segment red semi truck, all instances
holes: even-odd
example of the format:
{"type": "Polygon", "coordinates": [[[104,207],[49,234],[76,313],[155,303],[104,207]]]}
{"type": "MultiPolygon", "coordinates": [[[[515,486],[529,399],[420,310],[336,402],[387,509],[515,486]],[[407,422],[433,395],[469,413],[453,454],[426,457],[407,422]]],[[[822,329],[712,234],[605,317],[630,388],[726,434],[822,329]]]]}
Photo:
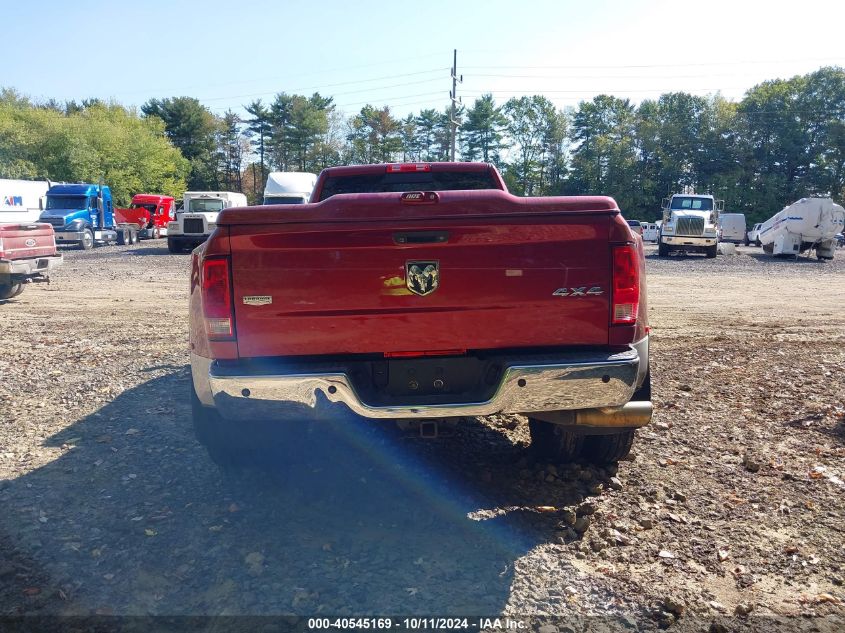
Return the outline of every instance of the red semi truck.
{"type": "MultiPolygon", "coordinates": [[[[169,196],[150,194],[136,194],[132,200],[129,208],[115,208],[115,221],[121,225],[138,227],[137,234],[129,236],[129,243],[134,243],[139,238],[157,239],[167,235],[167,223],[175,218],[175,199],[169,196]]],[[[121,241],[122,243],[127,241],[125,237],[121,241]]]]}
{"type": "Polygon", "coordinates": [[[57,252],[53,228],[49,223],[5,223],[0,225],[0,301],[12,298],[22,293],[25,283],[44,281],[48,280],[50,272],[62,263],[62,255],[57,252]]]}
{"type": "Polygon", "coordinates": [[[545,458],[608,463],[627,455],[636,429],[650,422],[652,408],[648,364],[648,331],[642,241],[633,235],[614,200],[606,196],[527,198],[510,195],[494,166],[474,162],[353,166],[326,169],[320,174],[309,204],[223,210],[208,241],[193,254],[190,303],[193,419],[197,436],[218,464],[241,465],[252,447],[261,446],[263,429],[276,430],[350,412],[366,418],[413,420],[422,435],[436,436],[438,423],[445,418],[510,413],[527,415],[533,445],[545,458]]]}

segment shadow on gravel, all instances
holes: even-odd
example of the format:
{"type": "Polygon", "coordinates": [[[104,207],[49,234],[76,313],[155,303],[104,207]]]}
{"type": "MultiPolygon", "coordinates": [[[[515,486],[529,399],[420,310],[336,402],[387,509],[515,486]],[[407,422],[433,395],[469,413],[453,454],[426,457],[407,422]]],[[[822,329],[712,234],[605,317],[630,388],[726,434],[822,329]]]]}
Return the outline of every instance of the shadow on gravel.
{"type": "Polygon", "coordinates": [[[766,263],[790,265],[800,264],[803,265],[824,265],[829,263],[826,261],[820,260],[814,256],[807,256],[805,253],[797,256],[777,256],[759,252],[757,253],[748,253],[748,256],[758,261],[766,263]]]}
{"type": "Polygon", "coordinates": [[[491,428],[472,421],[453,438],[435,441],[411,440],[380,426],[352,419],[318,435],[308,446],[308,459],[295,461],[286,471],[256,472],[225,480],[193,438],[187,399],[189,372],[184,369],[125,392],[115,400],[45,442],[64,451],[55,461],[20,478],[0,483],[0,543],[11,563],[3,572],[0,613],[87,614],[479,614],[500,613],[508,600],[515,560],[537,544],[553,539],[558,518],[543,507],[581,501],[584,482],[553,485],[526,476],[527,451],[491,428]]]}
{"type": "MultiPolygon", "coordinates": [[[[139,256],[167,256],[178,255],[173,253],[170,253],[165,244],[158,247],[141,247],[129,248],[124,253],[139,256]]],[[[191,254],[187,252],[183,254],[191,254]]]]}
{"type": "Polygon", "coordinates": [[[703,254],[699,254],[693,253],[689,254],[685,253],[675,253],[662,257],[658,256],[657,252],[655,251],[650,253],[645,253],[644,257],[647,260],[663,261],[680,260],[704,260],[709,259],[703,254]]]}

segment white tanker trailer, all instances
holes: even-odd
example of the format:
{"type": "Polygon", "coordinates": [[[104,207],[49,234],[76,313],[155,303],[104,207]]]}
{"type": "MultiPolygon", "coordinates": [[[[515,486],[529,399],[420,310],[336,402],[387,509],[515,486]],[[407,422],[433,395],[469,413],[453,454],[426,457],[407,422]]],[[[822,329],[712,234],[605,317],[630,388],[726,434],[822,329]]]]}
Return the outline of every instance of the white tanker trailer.
{"type": "Polygon", "coordinates": [[[833,258],[836,245],[836,234],[842,232],[845,224],[845,209],[828,198],[804,198],[786,207],[761,225],[759,235],[759,239],[762,244],[764,252],[775,255],[797,255],[803,252],[815,249],[818,260],[829,260],[833,258]]]}

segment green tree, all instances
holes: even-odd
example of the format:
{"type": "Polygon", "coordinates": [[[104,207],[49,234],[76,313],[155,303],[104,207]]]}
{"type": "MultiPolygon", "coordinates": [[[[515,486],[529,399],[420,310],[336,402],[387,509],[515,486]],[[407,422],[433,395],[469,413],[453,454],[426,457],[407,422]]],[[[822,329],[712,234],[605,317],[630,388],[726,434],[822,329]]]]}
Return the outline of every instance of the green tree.
{"type": "Polygon", "coordinates": [[[400,135],[402,143],[402,162],[415,162],[421,160],[419,157],[419,149],[417,140],[418,132],[415,114],[411,113],[406,118],[401,120],[400,125],[400,135]]]}
{"type": "MultiPolygon", "coordinates": [[[[253,137],[257,137],[257,147],[259,155],[260,175],[260,180],[263,184],[266,178],[267,171],[265,167],[265,140],[270,137],[271,129],[270,112],[264,105],[260,98],[243,107],[252,118],[246,121],[248,131],[253,137]]],[[[257,196],[257,191],[253,190],[253,197],[257,196]]],[[[257,180],[253,177],[253,181],[257,180]]]]}
{"type": "Polygon", "coordinates": [[[219,129],[219,121],[211,112],[196,99],[191,97],[175,97],[163,99],[152,99],[142,106],[141,111],[148,117],[157,117],[163,121],[167,136],[191,164],[191,170],[188,180],[188,186],[193,189],[203,189],[218,188],[219,182],[216,166],[216,140],[219,129]]]}
{"type": "Polygon", "coordinates": [[[572,124],[572,137],[576,145],[573,151],[570,177],[568,187],[571,193],[613,195],[625,214],[629,214],[636,201],[635,193],[639,186],[638,158],[636,144],[636,123],[635,110],[629,100],[606,95],[600,95],[588,102],[582,102],[574,114],[572,124]]]}
{"type": "Polygon", "coordinates": [[[359,113],[350,119],[347,139],[350,144],[348,154],[349,162],[374,163],[395,161],[403,149],[402,139],[400,133],[400,124],[391,114],[388,106],[378,109],[366,104],[359,113]]]}
{"type": "Polygon", "coordinates": [[[25,102],[0,97],[0,177],[48,178],[53,180],[97,182],[101,179],[111,186],[116,204],[127,204],[133,194],[143,192],[179,195],[184,191],[189,164],[167,139],[163,122],[153,117],[140,118],[136,112],[115,104],[91,103],[83,109],[67,114],[51,108],[39,108],[25,102]]]}
{"type": "Polygon", "coordinates": [[[515,160],[507,164],[505,172],[515,187],[516,193],[523,195],[537,195],[542,193],[546,171],[546,166],[543,161],[551,143],[559,136],[556,126],[562,125],[554,105],[543,96],[534,95],[510,99],[503,107],[502,111],[507,119],[507,131],[512,143],[515,160]]]}
{"type": "Polygon", "coordinates": [[[242,122],[239,116],[231,110],[227,110],[222,119],[218,140],[218,150],[219,170],[221,174],[220,181],[224,189],[242,192],[242,171],[246,157],[250,151],[249,141],[242,126],[242,122]]]}
{"type": "Polygon", "coordinates": [[[467,110],[465,120],[462,127],[462,135],[461,154],[462,160],[473,161],[479,160],[497,165],[501,164],[500,152],[505,148],[504,135],[508,121],[502,112],[501,107],[497,107],[491,94],[485,94],[474,102],[473,106],[467,110]]]}

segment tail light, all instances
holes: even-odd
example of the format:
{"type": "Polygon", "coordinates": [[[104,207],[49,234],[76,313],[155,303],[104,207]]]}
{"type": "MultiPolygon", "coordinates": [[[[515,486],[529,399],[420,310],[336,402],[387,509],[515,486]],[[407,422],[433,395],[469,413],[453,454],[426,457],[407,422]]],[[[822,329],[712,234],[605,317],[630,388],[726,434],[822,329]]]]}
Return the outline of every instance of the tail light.
{"type": "Polygon", "coordinates": [[[232,292],[230,272],[230,262],[227,256],[221,257],[210,257],[203,260],[202,267],[202,292],[203,308],[207,333],[211,340],[230,340],[234,338],[234,322],[232,292]]]}
{"type": "Polygon", "coordinates": [[[632,245],[625,245],[613,247],[612,325],[619,325],[633,324],[637,321],[638,313],[640,289],[639,276],[639,260],[636,248],[632,245]]]}

